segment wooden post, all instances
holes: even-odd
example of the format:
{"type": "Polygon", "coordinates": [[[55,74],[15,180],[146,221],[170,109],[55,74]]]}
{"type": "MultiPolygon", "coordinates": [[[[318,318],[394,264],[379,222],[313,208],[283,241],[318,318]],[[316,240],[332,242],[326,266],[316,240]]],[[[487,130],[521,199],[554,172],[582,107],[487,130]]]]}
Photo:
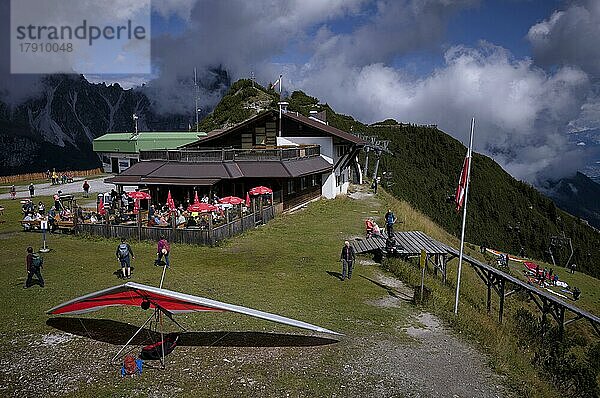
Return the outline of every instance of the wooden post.
{"type": "Polygon", "coordinates": [[[445,286],[447,279],[447,257],[446,255],[442,255],[442,273],[443,283],[445,286]]]}
{"type": "Polygon", "coordinates": [[[559,336],[561,340],[563,339],[564,335],[564,327],[565,311],[565,307],[562,307],[562,305],[559,309],[559,317],[558,321],[559,325],[559,336]]]}
{"type": "Polygon", "coordinates": [[[225,211],[225,221],[228,227],[228,236],[231,237],[232,235],[232,226],[230,221],[230,217],[229,208],[226,208],[225,211]]]}
{"type": "Polygon", "coordinates": [[[141,241],[141,230],[142,226],[141,213],[141,209],[138,209],[137,218],[137,230],[138,240],[141,241]]]}
{"type": "Polygon", "coordinates": [[[214,244],[213,226],[212,213],[212,211],[209,215],[208,221],[209,223],[208,230],[208,234],[209,244],[212,245],[214,244]]]}
{"type": "Polygon", "coordinates": [[[489,313],[491,310],[491,299],[492,281],[492,277],[491,272],[488,272],[487,275],[487,280],[486,284],[487,288],[487,312],[489,313]]]}
{"type": "Polygon", "coordinates": [[[421,277],[421,302],[423,302],[424,290],[424,283],[425,271],[427,260],[427,255],[424,249],[421,249],[420,259],[421,277]]]}
{"type": "Polygon", "coordinates": [[[502,323],[504,304],[505,294],[504,296],[505,288],[505,280],[501,278],[499,285],[500,304],[499,305],[499,323],[502,323]]]}

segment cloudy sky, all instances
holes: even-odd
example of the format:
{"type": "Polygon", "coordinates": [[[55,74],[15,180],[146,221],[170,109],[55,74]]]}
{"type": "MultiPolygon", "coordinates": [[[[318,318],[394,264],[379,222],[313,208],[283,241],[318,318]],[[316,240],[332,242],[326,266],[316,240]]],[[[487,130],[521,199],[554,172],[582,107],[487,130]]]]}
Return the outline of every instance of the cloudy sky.
{"type": "MultiPolygon", "coordinates": [[[[191,104],[177,83],[191,78],[195,66],[203,79],[211,79],[210,69],[221,66],[236,80],[254,74],[259,82],[266,84],[282,73],[286,90],[300,89],[329,103],[336,111],[352,115],[365,123],[391,118],[404,122],[433,123],[463,142],[467,140],[470,118],[476,117],[475,147],[477,151],[490,155],[515,177],[534,183],[541,177],[559,177],[580,168],[587,162],[600,159],[591,147],[569,144],[569,133],[600,127],[600,0],[354,0],[157,0],[152,2],[152,75],[87,76],[97,81],[118,81],[126,85],[148,82],[148,91],[156,95],[158,111],[175,112],[191,104]]],[[[209,105],[218,99],[205,92],[204,101],[209,105]]]]}

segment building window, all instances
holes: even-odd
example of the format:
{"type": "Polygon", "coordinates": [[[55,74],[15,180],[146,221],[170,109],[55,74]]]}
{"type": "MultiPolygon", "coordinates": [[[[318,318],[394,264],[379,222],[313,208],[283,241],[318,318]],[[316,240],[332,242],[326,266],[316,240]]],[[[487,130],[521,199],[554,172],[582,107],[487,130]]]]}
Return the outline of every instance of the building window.
{"type": "Polygon", "coordinates": [[[263,146],[266,145],[266,128],[256,127],[255,130],[255,145],[259,146],[263,146]]]}
{"type": "Polygon", "coordinates": [[[307,178],[309,177],[301,177],[300,180],[300,190],[303,191],[307,188],[307,178]]]}
{"type": "Polygon", "coordinates": [[[311,186],[313,187],[317,185],[317,175],[312,175],[311,178],[311,186]]]}
{"type": "Polygon", "coordinates": [[[291,194],[295,192],[294,187],[294,181],[293,179],[289,179],[287,183],[287,190],[288,194],[291,194]]]}
{"type": "Polygon", "coordinates": [[[251,149],[253,145],[253,140],[252,142],[253,136],[252,138],[252,133],[242,133],[241,137],[242,143],[242,149],[251,149]]]}

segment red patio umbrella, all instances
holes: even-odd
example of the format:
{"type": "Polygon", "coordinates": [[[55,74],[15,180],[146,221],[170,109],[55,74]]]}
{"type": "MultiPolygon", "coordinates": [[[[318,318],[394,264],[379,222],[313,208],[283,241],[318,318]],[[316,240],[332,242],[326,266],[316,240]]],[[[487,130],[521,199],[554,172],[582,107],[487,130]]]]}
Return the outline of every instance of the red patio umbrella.
{"type": "Polygon", "coordinates": [[[176,209],[174,201],[171,195],[170,189],[168,192],[167,201],[167,205],[169,209],[170,210],[172,211],[176,209]]]}
{"type": "Polygon", "coordinates": [[[133,212],[134,214],[138,214],[139,212],[139,199],[135,199],[134,204],[133,212]]]}
{"type": "Polygon", "coordinates": [[[199,199],[198,194],[199,193],[195,192],[194,203],[195,204],[201,203],[199,199]]]}
{"type": "Polygon", "coordinates": [[[128,192],[128,196],[134,199],[138,199],[137,200],[141,199],[148,200],[146,199],[151,199],[151,197],[148,193],[140,191],[138,191],[128,192]]]}
{"type": "Polygon", "coordinates": [[[238,205],[244,203],[244,199],[237,197],[233,196],[230,196],[222,198],[219,201],[219,203],[225,204],[238,205]]]}
{"type": "Polygon", "coordinates": [[[249,193],[247,193],[246,198],[245,206],[248,207],[250,206],[250,198],[249,193]]]}
{"type": "Polygon", "coordinates": [[[262,186],[258,186],[251,189],[250,188],[249,194],[252,195],[257,195],[272,194],[273,192],[270,188],[262,186]]]}
{"type": "Polygon", "coordinates": [[[102,216],[103,216],[107,213],[106,212],[104,205],[103,200],[104,199],[100,198],[100,201],[98,205],[98,214],[102,216]]]}
{"type": "Polygon", "coordinates": [[[188,206],[187,210],[191,212],[209,212],[218,210],[219,209],[215,206],[207,203],[203,203],[202,202],[198,203],[195,203],[189,206],[188,206]]]}

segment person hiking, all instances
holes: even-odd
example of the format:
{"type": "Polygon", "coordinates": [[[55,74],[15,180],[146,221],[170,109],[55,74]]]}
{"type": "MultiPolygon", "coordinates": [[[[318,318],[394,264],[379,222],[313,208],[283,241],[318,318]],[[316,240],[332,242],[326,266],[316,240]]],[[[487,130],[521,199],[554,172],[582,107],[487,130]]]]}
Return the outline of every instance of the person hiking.
{"type": "Polygon", "coordinates": [[[166,267],[170,269],[170,263],[169,259],[170,255],[170,246],[168,242],[165,238],[165,237],[161,235],[157,245],[157,258],[155,261],[155,265],[159,266],[161,261],[164,255],[166,267]]]}
{"type": "Polygon", "coordinates": [[[10,189],[10,192],[11,200],[14,200],[16,197],[16,188],[14,184],[13,184],[10,189]]]}
{"type": "Polygon", "coordinates": [[[386,228],[386,232],[388,236],[393,236],[394,232],[393,230],[393,226],[396,221],[396,217],[390,208],[388,211],[385,215],[386,228]]]}
{"type": "Polygon", "coordinates": [[[38,254],[33,252],[33,249],[30,245],[27,249],[26,266],[27,271],[28,275],[25,284],[24,288],[29,288],[33,283],[33,277],[35,275],[39,281],[37,282],[41,287],[45,287],[45,283],[41,273],[41,268],[43,268],[43,258],[38,254]]]}
{"type": "Polygon", "coordinates": [[[29,187],[28,187],[31,199],[32,197],[33,199],[34,195],[35,188],[33,183],[30,183],[29,187]]]}
{"type": "Polygon", "coordinates": [[[121,268],[123,276],[123,278],[131,279],[131,259],[135,259],[135,257],[131,247],[126,241],[125,237],[121,238],[121,242],[118,246],[116,250],[116,256],[120,263],[121,268]]]}
{"type": "Polygon", "coordinates": [[[87,180],[85,180],[82,187],[84,191],[84,197],[88,198],[87,197],[89,196],[89,192],[90,186],[87,180]]]}
{"type": "Polygon", "coordinates": [[[341,251],[340,259],[342,263],[342,280],[345,280],[346,278],[351,279],[354,261],[355,261],[355,256],[354,247],[350,246],[349,241],[345,241],[343,247],[341,251]]]}

